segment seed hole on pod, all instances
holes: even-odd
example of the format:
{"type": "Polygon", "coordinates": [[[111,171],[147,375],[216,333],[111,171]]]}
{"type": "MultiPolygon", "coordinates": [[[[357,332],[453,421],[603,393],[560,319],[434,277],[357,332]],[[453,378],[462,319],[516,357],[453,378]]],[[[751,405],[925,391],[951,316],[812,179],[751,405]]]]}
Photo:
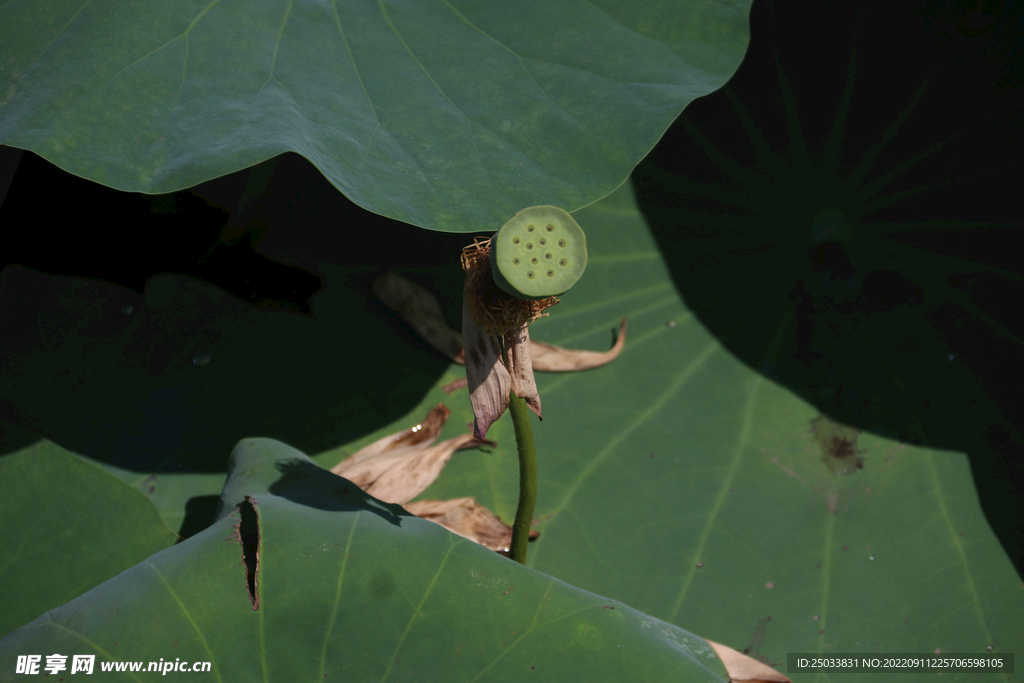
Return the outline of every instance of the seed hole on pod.
{"type": "Polygon", "coordinates": [[[532,250],[534,246],[532,242],[527,242],[525,246],[527,250],[532,250]]]}
{"type": "Polygon", "coordinates": [[[535,226],[531,224],[527,227],[527,231],[530,232],[534,232],[535,230],[535,226]]]}
{"type": "Polygon", "coordinates": [[[559,265],[564,267],[565,266],[566,266],[568,262],[567,259],[563,258],[559,260],[559,265]]]}
{"type": "Polygon", "coordinates": [[[546,227],[546,231],[549,232],[549,233],[554,231],[554,225],[550,224],[549,223],[546,227]]]}
{"type": "Polygon", "coordinates": [[[548,270],[547,273],[546,273],[549,278],[554,276],[554,271],[552,270],[548,270]]]}
{"type": "Polygon", "coordinates": [[[559,247],[564,248],[566,245],[566,241],[563,239],[559,239],[557,243],[559,247]]]}
{"type": "Polygon", "coordinates": [[[519,244],[521,240],[520,239],[519,237],[515,237],[512,239],[512,243],[515,244],[519,244]]]}
{"type": "Polygon", "coordinates": [[[535,275],[536,274],[532,271],[528,271],[527,273],[527,277],[530,279],[534,279],[535,275]]]}
{"type": "Polygon", "coordinates": [[[550,260],[553,258],[553,255],[549,252],[545,254],[545,259],[550,260]]]}
{"type": "Polygon", "coordinates": [[[535,257],[534,256],[531,260],[531,262],[533,265],[537,265],[538,263],[538,259],[535,257]]]}
{"type": "Polygon", "coordinates": [[[542,237],[539,240],[539,244],[542,245],[542,246],[547,244],[546,238],[542,237]]]}
{"type": "Polygon", "coordinates": [[[515,265],[519,265],[520,263],[520,259],[518,258],[513,258],[512,262],[514,266],[515,265]]]}

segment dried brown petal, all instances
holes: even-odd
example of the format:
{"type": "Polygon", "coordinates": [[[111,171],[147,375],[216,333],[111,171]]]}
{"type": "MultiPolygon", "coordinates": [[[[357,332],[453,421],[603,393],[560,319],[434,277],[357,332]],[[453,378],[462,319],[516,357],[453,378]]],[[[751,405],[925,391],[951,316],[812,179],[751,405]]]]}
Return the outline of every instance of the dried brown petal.
{"type": "MultiPolygon", "coordinates": [[[[427,289],[389,272],[375,283],[374,290],[383,303],[393,310],[425,340],[456,363],[465,365],[464,341],[462,333],[448,327],[435,298],[427,289]]],[[[619,355],[625,343],[626,323],[624,318],[614,346],[608,352],[597,352],[567,349],[531,339],[531,354],[534,371],[567,372],[595,368],[609,363],[619,355]]]]}
{"type": "Polygon", "coordinates": [[[557,372],[568,372],[584,370],[599,367],[607,364],[619,356],[624,346],[626,334],[626,319],[622,318],[620,331],[614,344],[608,352],[597,352],[582,350],[572,350],[537,341],[532,342],[532,358],[534,371],[557,372]]]}
{"type": "Polygon", "coordinates": [[[420,494],[435,480],[455,451],[488,443],[465,434],[432,446],[450,413],[444,405],[436,406],[421,424],[370,444],[332,468],[333,473],[348,479],[368,493],[385,502],[403,504],[420,494]]]}
{"type": "Polygon", "coordinates": [[[461,378],[457,379],[446,385],[442,386],[442,390],[449,395],[455,391],[462,388],[466,387],[468,384],[468,378],[461,378]]]}
{"type": "MultiPolygon", "coordinates": [[[[445,501],[433,500],[419,501],[405,505],[406,510],[419,517],[436,523],[461,536],[495,551],[508,551],[511,544],[512,528],[504,523],[499,518],[477,502],[475,498],[468,497],[445,501]]],[[[530,538],[539,537],[539,532],[531,531],[530,538]]]]}
{"type": "Polygon", "coordinates": [[[374,282],[373,289],[378,298],[387,306],[394,311],[428,343],[446,356],[453,359],[462,354],[463,344],[462,334],[446,325],[438,300],[430,291],[395,274],[389,272],[374,282]]]}
{"type": "Polygon", "coordinates": [[[534,377],[528,328],[524,326],[517,330],[504,335],[505,357],[505,364],[512,378],[512,390],[515,395],[524,399],[528,407],[542,420],[541,404],[534,377]]]}
{"type": "Polygon", "coordinates": [[[500,358],[501,351],[496,337],[486,334],[477,323],[470,310],[469,302],[464,299],[463,318],[463,331],[467,345],[466,368],[471,401],[475,418],[473,435],[477,438],[484,439],[489,428],[505,411],[509,401],[509,393],[512,387],[512,377],[500,358]]]}
{"type": "Polygon", "coordinates": [[[364,461],[375,457],[387,451],[401,447],[412,446],[426,442],[424,447],[429,446],[439,435],[442,428],[451,413],[444,404],[437,404],[422,422],[398,433],[386,436],[364,447],[344,460],[333,468],[332,472],[341,476],[351,479],[344,471],[349,471],[356,465],[364,461]]]}
{"type": "Polygon", "coordinates": [[[715,642],[707,640],[722,661],[731,680],[736,683],[792,683],[790,679],[772,668],[733,649],[715,642]]]}
{"type": "MultiPolygon", "coordinates": [[[[360,486],[366,492],[384,502],[400,504],[405,504],[423,492],[439,475],[456,450],[475,447],[487,443],[467,434],[463,434],[428,448],[420,449],[397,461],[368,486],[360,486]]],[[[384,454],[384,458],[390,456],[393,452],[384,454]]]]}

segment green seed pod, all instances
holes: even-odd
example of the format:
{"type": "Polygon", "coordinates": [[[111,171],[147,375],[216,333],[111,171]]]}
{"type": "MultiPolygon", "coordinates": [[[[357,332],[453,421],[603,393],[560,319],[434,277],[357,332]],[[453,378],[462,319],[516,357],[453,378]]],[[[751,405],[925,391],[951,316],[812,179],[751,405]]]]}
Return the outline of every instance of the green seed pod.
{"type": "Polygon", "coordinates": [[[523,299],[538,299],[561,294],[569,289],[579,280],[587,265],[586,235],[569,213],[558,207],[543,205],[526,208],[518,212],[496,233],[491,242],[490,258],[494,282],[506,293],[523,299]]]}

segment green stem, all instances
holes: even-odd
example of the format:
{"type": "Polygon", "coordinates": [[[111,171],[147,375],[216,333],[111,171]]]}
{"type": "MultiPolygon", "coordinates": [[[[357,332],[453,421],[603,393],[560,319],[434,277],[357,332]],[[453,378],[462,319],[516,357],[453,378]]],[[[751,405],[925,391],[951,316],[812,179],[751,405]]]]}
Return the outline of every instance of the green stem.
{"type": "Polygon", "coordinates": [[[513,422],[517,445],[520,475],[520,490],[519,501],[513,529],[511,549],[511,559],[525,565],[527,553],[527,545],[536,502],[537,482],[537,472],[536,453],[528,410],[524,400],[513,393],[510,396],[509,409],[513,422]]]}

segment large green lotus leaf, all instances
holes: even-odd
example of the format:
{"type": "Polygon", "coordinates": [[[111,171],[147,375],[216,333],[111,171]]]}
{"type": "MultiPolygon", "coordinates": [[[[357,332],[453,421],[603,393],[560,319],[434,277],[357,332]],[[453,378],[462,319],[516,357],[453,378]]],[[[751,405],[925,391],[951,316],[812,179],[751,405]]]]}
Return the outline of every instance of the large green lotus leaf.
{"type": "MultiPolygon", "coordinates": [[[[545,420],[534,425],[539,461],[538,540],[530,545],[528,565],[591,591],[614,598],[784,669],[787,652],[960,652],[1011,652],[1024,638],[1024,592],[1013,567],[982,514],[965,454],[909,446],[837,424],[819,410],[742,364],[702,326],[673,289],[667,269],[626,185],[615,194],[573,215],[587,232],[591,257],[586,276],[530,330],[533,338],[570,348],[607,349],[620,316],[628,317],[628,337],[621,357],[603,368],[572,374],[536,374],[545,420]]],[[[487,433],[497,448],[457,454],[421,499],[473,496],[508,522],[515,516],[518,473],[513,429],[506,414],[487,433]]],[[[327,468],[364,443],[420,421],[432,405],[443,400],[454,412],[442,437],[463,431],[473,417],[465,390],[447,397],[439,387],[462,374],[456,365],[406,418],[350,446],[315,456],[327,468]]],[[[1004,680],[996,675],[972,674],[971,681],[1004,680]]],[[[793,681],[816,680],[812,675],[792,674],[793,681]]]]}
{"type": "MultiPolygon", "coordinates": [[[[531,331],[535,338],[569,347],[606,349],[622,315],[630,319],[626,349],[610,366],[578,374],[538,375],[545,420],[535,427],[540,453],[539,540],[531,544],[530,563],[534,568],[777,664],[794,651],[839,651],[839,646],[872,651],[1009,651],[1022,640],[1024,602],[1011,566],[981,515],[964,455],[909,447],[862,433],[857,439],[865,467],[845,475],[833,474],[811,432],[818,411],[741,364],[704,329],[680,299],[627,186],[575,215],[588,234],[592,260],[586,276],[531,331]]],[[[3,309],[20,334],[6,338],[4,409],[40,433],[78,444],[74,451],[159,475],[153,496],[161,496],[160,473],[224,472],[224,454],[213,446],[246,433],[294,439],[327,468],[363,443],[416,423],[439,401],[453,409],[442,438],[463,432],[472,418],[465,389],[448,395],[441,389],[465,370],[443,364],[407,331],[389,325],[389,316],[356,295],[377,272],[320,264],[326,290],[311,302],[314,320],[273,312],[257,315],[216,290],[181,278],[155,277],[135,328],[126,329],[116,292],[72,278],[54,278],[8,270],[2,285],[17,300],[24,287],[68,305],[40,301],[28,309],[3,309]],[[190,359],[205,348],[214,360],[199,368],[190,359]],[[149,433],[149,457],[129,459],[144,444],[149,433]],[[332,434],[344,448],[318,447],[332,434]],[[356,422],[367,428],[345,440],[356,422]],[[347,335],[337,318],[356,327],[347,335]]],[[[498,447],[457,453],[424,498],[474,496],[508,521],[515,512],[517,473],[513,435],[506,416],[491,428],[498,447]]],[[[458,315],[460,274],[451,258],[456,280],[451,292],[445,278],[421,276],[458,315]]],[[[188,504],[187,489],[156,502],[162,510],[188,504]]]]}
{"type": "Polygon", "coordinates": [[[1005,171],[1024,155],[1023,7],[1016,3],[953,3],[943,7],[793,0],[784,6],[757,2],[751,13],[752,43],[741,68],[725,87],[687,108],[633,175],[640,207],[649,222],[678,289],[702,323],[740,359],[840,420],[904,442],[966,453],[985,514],[1024,581],[1024,413],[1017,408],[1024,379],[1024,321],[1017,302],[1024,300],[1024,275],[1020,255],[1022,221],[1018,175],[1005,171]]]}
{"type": "Polygon", "coordinates": [[[186,537],[204,528],[213,520],[220,491],[224,483],[224,473],[205,473],[197,472],[179,473],[157,472],[138,472],[116,466],[106,462],[78,455],[79,459],[89,462],[119,478],[145,495],[155,507],[166,525],[186,537]]]}
{"type": "Polygon", "coordinates": [[[161,520],[151,503],[140,493],[99,468],[86,463],[49,441],[41,440],[0,456],[0,520],[0,546],[3,550],[0,571],[0,634],[5,634],[37,618],[40,614],[63,604],[176,542],[176,535],[161,520]]]}
{"type": "MultiPolygon", "coordinates": [[[[225,516],[207,530],[151,558],[0,640],[0,661],[8,677],[19,654],[96,654],[96,671],[109,661],[210,661],[210,673],[173,672],[181,680],[325,680],[358,681],[404,680],[551,681],[726,681],[725,670],[709,645],[698,637],[611,600],[582,591],[505,558],[366,495],[349,482],[318,467],[299,451],[271,439],[248,439],[235,447],[224,492],[225,516]]],[[[101,680],[138,680],[132,674],[101,673],[101,680]]]]}
{"type": "Polygon", "coordinates": [[[33,151],[73,173],[119,189],[157,193],[191,186],[292,150],[312,161],[338,189],[366,209],[430,229],[459,232],[499,226],[524,205],[553,204],[573,209],[595,201],[619,185],[687,103],[721,86],[734,72],[746,47],[748,2],[691,0],[657,3],[530,0],[512,5],[476,0],[433,3],[335,1],[330,3],[242,2],[99,3],[47,2],[6,3],[0,9],[0,142],[33,151]]]}

